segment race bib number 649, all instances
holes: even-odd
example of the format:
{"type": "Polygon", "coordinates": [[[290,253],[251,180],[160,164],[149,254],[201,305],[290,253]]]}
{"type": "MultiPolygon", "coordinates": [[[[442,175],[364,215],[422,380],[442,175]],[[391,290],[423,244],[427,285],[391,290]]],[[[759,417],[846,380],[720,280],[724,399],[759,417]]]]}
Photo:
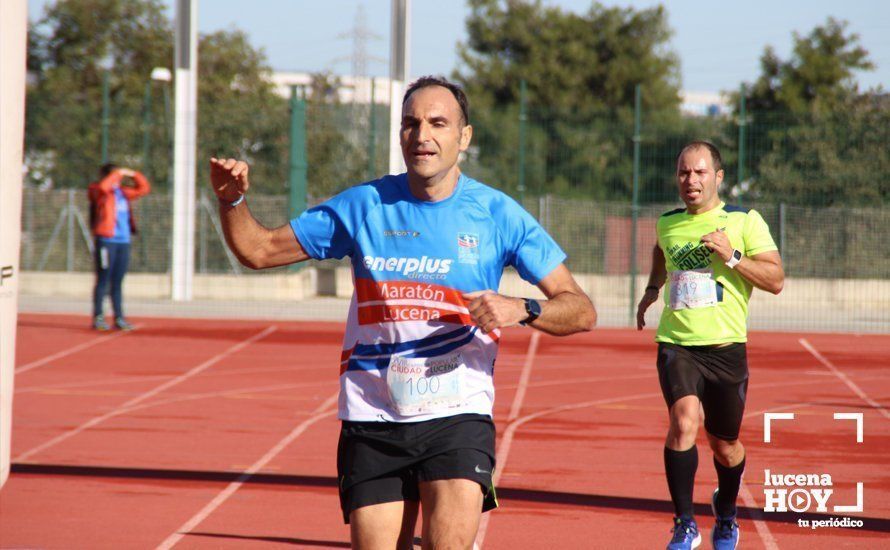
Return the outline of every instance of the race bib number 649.
{"type": "Polygon", "coordinates": [[[716,283],[713,278],[713,272],[709,269],[699,269],[695,270],[680,270],[670,272],[670,307],[674,310],[691,309],[715,306],[717,301],[716,283]]]}

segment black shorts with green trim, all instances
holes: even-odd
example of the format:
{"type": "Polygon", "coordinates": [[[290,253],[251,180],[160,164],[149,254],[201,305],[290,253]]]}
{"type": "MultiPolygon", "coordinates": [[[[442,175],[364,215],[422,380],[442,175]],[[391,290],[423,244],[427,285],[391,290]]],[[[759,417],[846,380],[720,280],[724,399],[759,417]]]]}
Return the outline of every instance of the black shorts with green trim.
{"type": "Polygon", "coordinates": [[[340,502],[345,524],[353,510],[366,506],[395,501],[420,501],[418,482],[450,479],[468,479],[479,484],[483,494],[482,512],[497,508],[497,501],[492,479],[495,465],[495,428],[491,417],[475,414],[463,414],[455,416],[413,423],[343,421],[339,440],[337,462],[340,502]]]}
{"type": "Polygon", "coordinates": [[[722,347],[706,346],[683,346],[670,343],[659,343],[657,365],[660,384],[664,398],[669,408],[682,397],[694,394],[700,399],[705,416],[704,425],[708,433],[720,439],[731,441],[738,438],[744,412],[749,375],[745,343],[733,343],[722,347]]]}

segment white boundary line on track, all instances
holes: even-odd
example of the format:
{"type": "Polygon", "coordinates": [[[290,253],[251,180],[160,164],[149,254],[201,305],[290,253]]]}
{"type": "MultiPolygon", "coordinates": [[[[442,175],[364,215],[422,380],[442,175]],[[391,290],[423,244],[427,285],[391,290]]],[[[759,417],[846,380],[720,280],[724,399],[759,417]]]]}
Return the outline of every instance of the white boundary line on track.
{"type": "MultiPolygon", "coordinates": [[[[506,466],[507,459],[515,432],[524,424],[541,417],[559,412],[624,401],[628,401],[645,398],[660,397],[660,393],[654,392],[569,404],[547,409],[518,418],[507,426],[497,453],[497,467],[493,480],[494,485],[496,486],[506,466]]],[[[753,513],[751,519],[766,548],[772,550],[779,549],[777,544],[765,522],[756,518],[753,513]]],[[[820,384],[824,382],[820,380],[794,381],[786,384],[778,384],[772,383],[752,386],[752,388],[760,388],[771,389],[775,387],[820,384]]],[[[477,548],[481,549],[487,529],[489,513],[483,515],[475,542],[477,548]]],[[[743,484],[743,499],[749,508],[757,509],[757,505],[751,494],[743,484]]]]}
{"type": "MultiPolygon", "coordinates": [[[[751,511],[751,520],[766,550],[779,550],[778,544],[766,523],[760,508],[745,481],[743,471],[739,493],[745,506],[751,511]]],[[[805,403],[799,403],[786,406],[745,413],[742,419],[754,416],[759,416],[767,412],[781,410],[796,407],[805,403]]]]}
{"type": "Polygon", "coordinates": [[[808,342],[805,338],[800,338],[799,342],[803,347],[836,376],[865,402],[875,409],[886,418],[890,420],[890,412],[881,405],[872,399],[857,385],[852,381],[830,361],[826,358],[808,342]]]}
{"type": "Polygon", "coordinates": [[[156,548],[156,550],[168,550],[174,546],[186,535],[208,517],[227,500],[249,479],[260,470],[286,447],[316,422],[334,414],[337,410],[325,410],[336,403],[339,391],[326,400],[312,412],[313,416],[303,421],[252,465],[236,480],[232,482],[212,500],[197,513],[160,544],[156,548]]]}
{"type": "MultiPolygon", "coordinates": [[[[301,383],[272,385],[221,391],[183,396],[179,396],[150,403],[146,403],[134,406],[120,412],[123,413],[128,413],[155,407],[176,403],[221,397],[235,396],[243,394],[270,392],[283,390],[302,389],[320,386],[332,386],[332,381],[325,381],[323,382],[301,383]]],[[[304,399],[311,399],[310,396],[304,399]]]]}
{"type": "Polygon", "coordinates": [[[540,332],[534,331],[531,336],[528,348],[517,388],[508,417],[508,423],[513,421],[519,414],[527,389],[540,338],[540,332]]]}
{"type": "Polygon", "coordinates": [[[63,433],[52,439],[17,456],[14,461],[21,462],[67,439],[99,424],[109,419],[124,413],[132,407],[198,374],[222,360],[274,332],[278,328],[273,325],[256,334],[234,345],[183,374],[176,377],[130,400],[111,411],[102,415],[95,417],[75,428],[63,433]]]}
{"type": "MultiPolygon", "coordinates": [[[[765,521],[762,513],[753,496],[745,483],[743,477],[740,489],[740,494],[746,506],[757,513],[752,513],[751,519],[767,550],[778,550],[778,545],[769,528],[765,521]]],[[[745,413],[744,418],[759,416],[767,412],[774,412],[791,409],[796,409],[801,406],[808,407],[813,407],[812,403],[797,403],[780,407],[775,407],[753,412],[745,413]]],[[[800,342],[804,346],[805,339],[801,339],[800,342]]],[[[819,357],[815,352],[813,356],[819,357]]],[[[815,350],[809,350],[812,354],[815,350]]],[[[838,374],[833,372],[826,374],[838,374]]]]}
{"type": "MultiPolygon", "coordinates": [[[[568,410],[577,409],[605,404],[612,402],[628,401],[636,399],[658,397],[661,393],[647,393],[578,403],[560,406],[522,417],[509,425],[502,440],[502,445],[506,442],[511,442],[515,431],[523,424],[540,417],[551,414],[568,410]]],[[[806,380],[786,383],[768,383],[752,385],[751,388],[771,389],[779,387],[822,384],[823,380],[806,380]]],[[[496,479],[500,480],[500,475],[504,468],[499,454],[498,469],[495,474],[496,479]]],[[[768,540],[761,535],[764,543],[768,548],[778,548],[778,546],[770,546],[768,540]]],[[[746,506],[757,508],[755,503],[749,505],[746,499],[746,506]]],[[[477,535],[477,544],[481,549],[481,542],[477,535]]],[[[879,376],[871,379],[884,379],[887,377],[879,376]]],[[[757,525],[752,513],[752,521],[757,525]]],[[[502,460],[507,460],[505,455],[502,460]]],[[[772,410],[782,410],[780,409],[768,409],[772,410]]]]}
{"type": "MultiPolygon", "coordinates": [[[[16,386],[14,394],[23,394],[45,392],[52,392],[56,390],[63,390],[71,388],[116,386],[150,381],[167,379],[170,375],[148,375],[144,376],[136,376],[125,379],[115,380],[108,380],[104,378],[69,383],[45,385],[16,386]]],[[[292,372],[296,370],[292,367],[274,367],[247,369],[230,369],[223,372],[216,372],[206,373],[205,376],[210,377],[241,376],[245,374],[292,372]]],[[[325,368],[329,371],[330,367],[308,367],[298,369],[301,373],[309,370],[325,368]]],[[[819,373],[830,376],[830,373],[823,373],[819,373]]]]}
{"type": "Polygon", "coordinates": [[[21,386],[17,385],[15,389],[15,394],[26,394],[46,392],[59,392],[67,390],[80,388],[95,389],[99,387],[114,386],[167,379],[169,375],[147,375],[116,380],[96,379],[58,384],[21,386]]]}
{"type": "MultiPolygon", "coordinates": [[[[511,444],[516,430],[524,424],[540,417],[560,412],[617,402],[646,398],[658,397],[662,394],[653,392],[627,396],[603,399],[571,404],[564,405],[540,411],[520,418],[509,424],[504,434],[498,454],[498,466],[495,478],[495,486],[500,478],[500,474],[504,471],[511,444]]],[[[771,550],[777,550],[777,545],[770,546],[771,534],[766,538],[761,532],[761,527],[757,527],[757,520],[752,519],[767,548],[771,550]]],[[[481,550],[485,534],[482,530],[482,526],[480,522],[480,531],[475,542],[481,550]]],[[[745,498],[747,506],[749,501],[745,498]]]]}
{"type": "Polygon", "coordinates": [[[508,425],[505,431],[498,454],[498,470],[495,477],[499,480],[505,468],[511,445],[516,431],[523,425],[535,419],[555,413],[624,401],[646,398],[658,397],[662,394],[655,392],[650,392],[625,396],[601,399],[569,404],[559,406],[547,409],[518,418],[513,422],[508,425]]]}
{"type": "MultiPolygon", "coordinates": [[[[15,370],[15,374],[18,375],[29,371],[61,358],[78,352],[98,344],[108,341],[126,334],[124,331],[119,331],[112,334],[105,335],[74,346],[38,360],[23,365],[15,370]]],[[[144,326],[142,325],[135,325],[134,330],[144,326]]]]}
{"type": "Polygon", "coordinates": [[[752,511],[751,516],[751,520],[754,525],[756,530],[762,541],[766,550],[779,550],[778,544],[765,521],[759,507],[752,494],[743,480],[742,481],[739,492],[746,507],[752,511]]]}
{"type": "MultiPolygon", "coordinates": [[[[652,380],[651,372],[650,374],[638,375],[606,376],[589,377],[542,381],[528,384],[528,388],[537,388],[590,383],[622,381],[646,379],[652,380]]],[[[498,389],[504,390],[515,389],[519,386],[517,385],[498,386],[498,389]]]]}
{"type": "MultiPolygon", "coordinates": [[[[763,514],[760,512],[760,508],[746,484],[743,476],[739,493],[745,505],[752,511],[751,515],[751,519],[763,543],[766,550],[779,550],[778,544],[765,521],[763,514]]],[[[812,406],[808,403],[797,403],[780,407],[775,407],[752,412],[745,413],[743,418],[756,417],[768,412],[773,412],[795,408],[802,406],[812,406]]]]}
{"type": "MultiPolygon", "coordinates": [[[[508,416],[508,422],[512,422],[519,414],[525,396],[540,338],[540,332],[534,330],[530,339],[518,385],[508,416]]],[[[505,463],[510,444],[507,442],[505,451],[505,438],[501,442],[496,453],[496,466],[491,485],[496,486],[503,468],[502,459],[505,463]]],[[[474,550],[481,550],[489,522],[490,513],[482,514],[474,545],[474,550]]]]}

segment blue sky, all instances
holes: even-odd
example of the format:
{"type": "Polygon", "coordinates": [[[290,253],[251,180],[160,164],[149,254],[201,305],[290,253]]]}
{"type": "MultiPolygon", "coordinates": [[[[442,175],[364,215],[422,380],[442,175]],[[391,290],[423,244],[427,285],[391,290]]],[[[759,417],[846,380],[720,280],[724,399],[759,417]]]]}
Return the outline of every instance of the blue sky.
{"type": "MultiPolygon", "coordinates": [[[[791,53],[793,30],[804,35],[831,16],[849,21],[851,30],[859,35],[877,69],[857,76],[862,87],[882,86],[890,89],[890,0],[749,0],[745,2],[690,0],[672,0],[665,2],[646,0],[623,1],[603,0],[603,4],[644,8],[662,3],[667,6],[670,25],[674,31],[670,46],[680,57],[682,87],[688,90],[713,92],[738,88],[741,81],[753,81],[759,73],[759,58],[766,46],[771,44],[783,60],[791,53]]],[[[253,44],[264,49],[270,64],[275,70],[330,71],[339,74],[350,74],[353,42],[344,36],[354,27],[359,6],[363,6],[368,29],[380,36],[367,42],[368,74],[388,75],[390,0],[199,0],[199,28],[201,32],[237,27],[247,32],[253,44]]],[[[461,0],[412,0],[410,70],[412,76],[434,73],[448,75],[459,65],[456,43],[465,40],[464,21],[469,11],[461,0]]],[[[585,12],[591,4],[591,0],[544,0],[546,4],[577,12],[585,12]]],[[[30,18],[39,18],[49,0],[28,0],[30,18]]],[[[171,7],[175,0],[165,0],[171,7]]]]}

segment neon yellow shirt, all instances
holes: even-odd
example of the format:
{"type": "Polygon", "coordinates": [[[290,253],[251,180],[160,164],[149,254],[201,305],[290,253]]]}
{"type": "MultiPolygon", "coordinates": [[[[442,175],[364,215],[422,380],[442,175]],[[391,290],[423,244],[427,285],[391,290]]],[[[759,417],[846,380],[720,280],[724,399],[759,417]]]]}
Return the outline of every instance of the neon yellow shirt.
{"type": "Polygon", "coordinates": [[[664,253],[668,275],[664,292],[665,307],[662,314],[655,340],[682,345],[709,345],[747,341],[747,304],[754,286],[734,270],[727,267],[721,258],[707,249],[700,241],[701,237],[720,228],[728,235],[733,248],[741,251],[746,257],[777,249],[765,221],[756,210],[726,205],[722,201],[719,206],[702,214],[690,215],[684,208],[662,214],[656,225],[658,245],[664,253]],[[716,282],[716,304],[676,310],[671,307],[672,278],[679,278],[682,271],[703,270],[716,282]]]}

